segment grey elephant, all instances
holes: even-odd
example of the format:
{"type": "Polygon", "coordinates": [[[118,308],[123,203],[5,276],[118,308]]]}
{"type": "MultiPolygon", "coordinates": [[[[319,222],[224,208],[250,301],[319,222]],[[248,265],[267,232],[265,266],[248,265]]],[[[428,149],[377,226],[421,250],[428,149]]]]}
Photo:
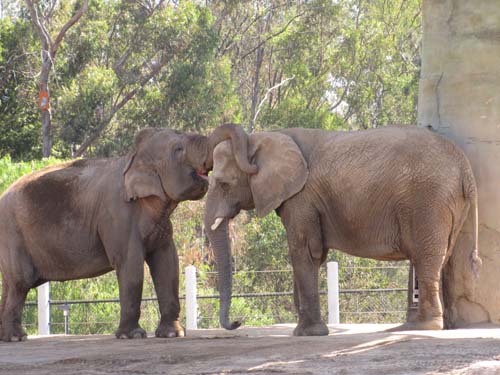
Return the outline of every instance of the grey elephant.
{"type": "Polygon", "coordinates": [[[443,329],[443,312],[439,295],[441,269],[450,256],[458,234],[471,208],[473,219],[474,247],[471,252],[471,264],[476,270],[481,264],[477,249],[477,193],[475,180],[469,163],[463,152],[451,142],[428,130],[414,127],[386,127],[358,132],[336,132],[299,128],[257,133],[248,136],[248,151],[234,148],[226,141],[215,147],[213,155],[213,170],[206,202],[205,223],[219,271],[220,307],[220,324],[227,329],[237,328],[240,323],[229,321],[231,294],[231,261],[227,222],[242,210],[256,209],[257,216],[263,217],[275,209],[285,227],[294,276],[294,300],[299,319],[294,335],[327,335],[328,329],[320,315],[318,284],[318,268],[325,261],[328,249],[338,249],[351,255],[382,260],[412,260],[419,282],[420,297],[417,318],[405,324],[401,329],[443,329]]]}
{"type": "MultiPolygon", "coordinates": [[[[2,298],[0,307],[1,337],[4,341],[24,340],[27,336],[21,325],[21,316],[27,293],[30,289],[50,280],[60,281],[93,277],[116,270],[119,285],[120,321],[116,336],[120,338],[144,338],[147,333],[138,325],[143,284],[144,260],[148,264],[157,294],[161,318],[155,334],[159,337],[184,336],[184,331],[178,320],[180,308],[178,294],[179,272],[178,258],[173,239],[172,227],[169,217],[180,201],[202,198],[207,190],[206,162],[216,143],[229,138],[241,143],[241,128],[221,126],[208,137],[165,129],[144,129],[136,135],[134,147],[126,156],[117,158],[78,160],[50,167],[20,178],[0,198],[0,270],[2,274],[2,298]]],[[[235,143],[235,147],[246,149],[246,138],[243,144],[235,143]]]]}

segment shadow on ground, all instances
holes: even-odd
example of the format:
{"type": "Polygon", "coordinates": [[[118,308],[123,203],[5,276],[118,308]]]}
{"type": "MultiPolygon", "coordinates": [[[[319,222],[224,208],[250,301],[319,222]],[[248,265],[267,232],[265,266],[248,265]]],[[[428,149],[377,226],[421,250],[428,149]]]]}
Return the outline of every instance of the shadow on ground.
{"type": "Polygon", "coordinates": [[[324,337],[291,337],[293,325],[278,325],[264,328],[243,328],[235,331],[213,330],[197,330],[188,333],[188,337],[175,339],[118,340],[111,336],[66,336],[32,337],[25,343],[0,343],[0,374],[108,374],[167,374],[171,375],[210,374],[382,374],[456,374],[479,375],[500,374],[500,327],[493,327],[432,332],[384,332],[388,325],[343,325],[331,327],[331,335],[324,337]]]}

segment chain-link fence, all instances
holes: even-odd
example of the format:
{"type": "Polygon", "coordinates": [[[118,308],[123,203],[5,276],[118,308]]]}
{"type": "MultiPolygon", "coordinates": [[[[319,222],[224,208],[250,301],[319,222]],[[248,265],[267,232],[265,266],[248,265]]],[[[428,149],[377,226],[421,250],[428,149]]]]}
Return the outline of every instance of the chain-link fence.
{"type": "MultiPolygon", "coordinates": [[[[339,267],[340,309],[340,323],[402,323],[406,317],[408,268],[407,263],[400,266],[374,267],[339,267]]],[[[246,326],[259,326],[282,323],[293,323],[297,321],[293,298],[293,274],[290,268],[283,270],[253,271],[239,271],[234,274],[233,283],[232,318],[242,320],[246,326]]],[[[51,333],[65,333],[65,323],[70,334],[101,334],[114,332],[118,326],[120,307],[118,298],[73,300],[59,297],[50,301],[51,333]],[[69,313],[65,322],[64,308],[68,309],[69,313]]],[[[197,284],[198,296],[198,328],[218,327],[218,315],[219,305],[217,291],[217,272],[198,270],[197,284]]],[[[141,326],[149,332],[154,331],[159,319],[159,312],[152,281],[148,275],[144,284],[144,296],[141,307],[141,326]]],[[[37,333],[37,307],[34,298],[35,294],[31,292],[31,297],[25,308],[23,316],[24,324],[30,334],[37,333]]],[[[108,290],[110,282],[117,294],[116,278],[111,274],[101,278],[86,280],[95,289],[108,290]]],[[[326,267],[320,270],[320,300],[323,318],[327,321],[326,267]]],[[[184,321],[184,298],[181,297],[181,321],[184,321]]],[[[184,275],[181,275],[181,295],[183,295],[184,275]]],[[[64,286],[66,290],[71,290],[71,282],[67,282],[64,286]]],[[[52,285],[53,290],[61,284],[52,285]]]]}
{"type": "MultiPolygon", "coordinates": [[[[397,323],[405,321],[407,308],[407,301],[408,265],[402,266],[376,267],[344,267],[339,269],[340,307],[340,323],[397,323]],[[384,287],[377,287],[377,282],[384,287]]],[[[243,320],[245,325],[254,326],[296,322],[297,318],[293,297],[293,275],[291,270],[276,270],[274,271],[259,271],[247,272],[241,271],[235,274],[233,280],[233,294],[231,314],[233,319],[243,320]]],[[[209,286],[199,292],[198,299],[199,313],[198,326],[202,328],[218,327],[218,301],[216,296],[203,292],[215,288],[217,273],[213,272],[201,273],[198,278],[198,283],[209,286]]],[[[320,273],[320,302],[323,319],[327,322],[327,287],[326,268],[322,267],[320,273]]]]}

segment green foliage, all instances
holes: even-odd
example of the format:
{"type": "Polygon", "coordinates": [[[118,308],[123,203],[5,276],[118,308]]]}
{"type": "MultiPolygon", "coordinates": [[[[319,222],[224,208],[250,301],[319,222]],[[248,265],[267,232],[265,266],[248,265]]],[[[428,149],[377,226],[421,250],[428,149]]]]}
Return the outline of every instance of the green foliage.
{"type": "MultiPolygon", "coordinates": [[[[61,98],[59,102],[60,108],[58,115],[65,121],[64,126],[60,127],[60,139],[64,144],[69,145],[79,144],[83,142],[88,132],[94,132],[101,123],[105,114],[105,105],[112,102],[115,91],[115,86],[117,78],[113,70],[102,67],[88,67],[83,70],[70,82],[69,86],[63,89],[61,98]]],[[[72,156],[67,151],[65,157],[72,156]]],[[[68,148],[63,146],[63,150],[68,148]]]]}
{"type": "Polygon", "coordinates": [[[272,213],[261,219],[256,216],[252,217],[246,226],[245,235],[245,250],[244,257],[238,257],[238,269],[242,269],[248,271],[254,270],[281,269],[290,265],[288,257],[288,248],[285,231],[280,219],[274,211],[272,213]]]}
{"type": "Polygon", "coordinates": [[[28,21],[20,19],[13,20],[7,17],[0,19],[0,158],[8,154],[15,160],[41,158],[40,131],[41,127],[38,116],[36,100],[38,94],[35,87],[27,75],[31,72],[35,49],[34,37],[31,32],[31,26],[28,21]]]}
{"type": "Polygon", "coordinates": [[[61,89],[61,97],[56,114],[60,142],[57,147],[69,154],[69,146],[76,147],[95,134],[100,134],[100,142],[87,153],[106,156],[122,152],[130,145],[134,134],[142,127],[166,127],[199,131],[216,125],[221,122],[228,104],[232,103],[227,61],[214,59],[217,39],[213,31],[213,17],[207,8],[197,6],[190,2],[183,2],[177,7],[168,6],[147,10],[144,5],[136,2],[125,3],[114,1],[99,3],[91,9],[93,17],[90,27],[85,21],[69,32],[65,52],[71,59],[61,62],[69,68],[61,67],[68,72],[66,83],[61,89]],[[149,80],[145,77],[157,70],[149,80]],[[121,102],[127,103],[121,108],[121,102]]]}
{"type": "MultiPolygon", "coordinates": [[[[59,51],[51,80],[55,153],[60,157],[67,157],[89,139],[92,146],[85,151],[87,155],[111,155],[123,152],[130,144],[136,131],[144,127],[168,127],[185,130],[207,132],[222,122],[239,121],[251,130],[265,130],[283,127],[304,127],[336,130],[376,127],[391,123],[415,123],[419,70],[420,0],[375,1],[357,0],[290,2],[274,0],[267,5],[251,1],[209,2],[203,7],[190,0],[158,7],[155,2],[130,2],[96,0],[91,2],[86,15],[68,31],[59,51]]],[[[7,80],[0,79],[0,123],[0,156],[9,153],[15,160],[40,157],[40,125],[36,102],[36,74],[39,70],[38,52],[40,47],[25,12],[21,11],[17,16],[6,17],[0,21],[0,74],[5,69],[7,80]],[[14,71],[8,64],[16,58],[14,71]]],[[[79,2],[55,2],[49,32],[58,31],[79,2]]]]}
{"type": "Polygon", "coordinates": [[[35,160],[28,162],[13,162],[8,154],[7,156],[0,158],[0,193],[7,189],[11,184],[22,176],[50,165],[57,164],[63,161],[53,158],[48,158],[40,160],[35,160]]]}

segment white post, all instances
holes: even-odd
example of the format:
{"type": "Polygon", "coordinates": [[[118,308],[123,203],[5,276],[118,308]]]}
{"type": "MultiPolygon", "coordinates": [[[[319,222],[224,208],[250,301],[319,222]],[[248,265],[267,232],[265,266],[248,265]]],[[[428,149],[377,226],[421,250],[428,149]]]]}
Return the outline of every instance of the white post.
{"type": "Polygon", "coordinates": [[[339,313],[339,301],[338,266],[338,262],[327,262],[327,274],[328,296],[328,324],[340,324],[339,313]]]}
{"type": "Polygon", "coordinates": [[[186,320],[186,329],[197,329],[197,292],[196,269],[194,266],[187,266],[185,269],[185,294],[186,302],[185,306],[186,320]]]}
{"type": "Polygon", "coordinates": [[[37,288],[38,308],[38,335],[50,335],[50,283],[46,282],[37,288]]]}

